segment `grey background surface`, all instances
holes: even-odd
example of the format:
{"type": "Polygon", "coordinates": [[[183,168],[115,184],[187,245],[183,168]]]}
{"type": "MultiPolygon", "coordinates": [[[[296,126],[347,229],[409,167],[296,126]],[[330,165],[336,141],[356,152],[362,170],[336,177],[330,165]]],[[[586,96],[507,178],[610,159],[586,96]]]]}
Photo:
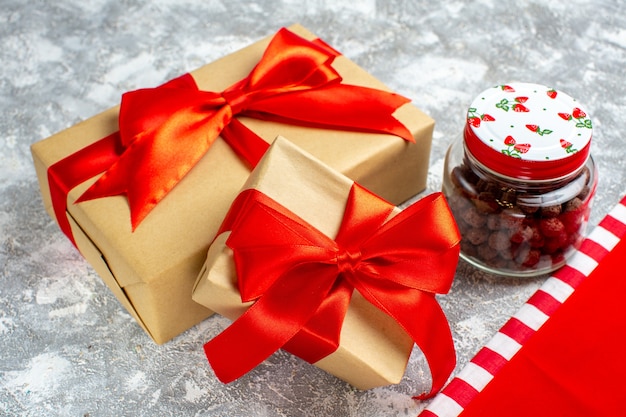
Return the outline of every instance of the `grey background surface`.
{"type": "MultiPolygon", "coordinates": [[[[595,124],[593,151],[601,175],[590,224],[595,225],[626,191],[624,162],[626,113],[626,5],[620,1],[482,1],[282,0],[159,0],[155,1],[69,0],[47,1],[0,0],[0,416],[415,416],[424,406],[410,398],[430,385],[422,356],[416,350],[401,384],[362,392],[281,351],[248,375],[225,387],[215,379],[204,358],[202,344],[229,324],[219,316],[212,317],[163,346],[156,346],[137,326],[43,210],[29,149],[30,144],[117,104],[123,91],[156,85],[238,49],[285,26],[300,22],[437,120],[427,193],[440,188],[445,148],[462,131],[465,110],[475,95],[487,87],[512,81],[536,82],[563,90],[585,104],[595,124]]],[[[460,263],[451,293],[440,301],[449,318],[458,352],[457,372],[545,279],[498,279],[460,263]]]]}

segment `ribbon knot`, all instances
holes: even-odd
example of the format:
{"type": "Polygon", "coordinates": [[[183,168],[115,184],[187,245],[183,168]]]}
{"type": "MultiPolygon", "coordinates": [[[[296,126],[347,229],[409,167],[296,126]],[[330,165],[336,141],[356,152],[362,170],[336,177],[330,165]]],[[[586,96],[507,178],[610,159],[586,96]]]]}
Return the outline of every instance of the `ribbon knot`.
{"type": "Polygon", "coordinates": [[[360,250],[353,251],[345,249],[341,249],[338,253],[336,258],[338,267],[340,273],[354,273],[357,269],[362,259],[362,254],[360,250]]]}
{"type": "Polygon", "coordinates": [[[426,396],[436,393],[443,385],[454,368],[456,360],[451,334],[446,318],[434,295],[449,292],[458,260],[460,236],[452,215],[441,193],[433,193],[387,220],[395,207],[354,183],[350,192],[340,229],[334,241],[266,195],[256,190],[245,190],[235,200],[221,230],[230,232],[226,244],[232,249],[242,301],[255,301],[250,308],[224,331],[205,345],[205,351],[216,375],[225,383],[236,379],[255,367],[281,347],[313,364],[337,349],[343,321],[355,289],[369,302],[395,319],[422,350],[431,367],[432,389],[426,396]],[[339,279],[342,273],[346,273],[346,279],[339,279]]]}
{"type": "Polygon", "coordinates": [[[230,106],[233,116],[240,114],[246,110],[247,105],[250,100],[248,94],[240,89],[227,89],[220,94],[224,99],[227,105],[230,106]]]}

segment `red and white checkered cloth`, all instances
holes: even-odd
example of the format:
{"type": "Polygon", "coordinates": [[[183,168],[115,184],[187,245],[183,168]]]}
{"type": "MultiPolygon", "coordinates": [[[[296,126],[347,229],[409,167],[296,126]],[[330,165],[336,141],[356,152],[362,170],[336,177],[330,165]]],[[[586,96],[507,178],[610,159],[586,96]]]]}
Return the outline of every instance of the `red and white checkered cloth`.
{"type": "Polygon", "coordinates": [[[567,264],[552,275],[520,309],[517,313],[506,322],[498,332],[429,404],[419,417],[458,417],[470,403],[492,380],[505,365],[515,356],[525,343],[571,295],[575,290],[596,268],[602,260],[626,235],[626,197],[624,197],[588,235],[577,252],[568,260],[567,264]]]}

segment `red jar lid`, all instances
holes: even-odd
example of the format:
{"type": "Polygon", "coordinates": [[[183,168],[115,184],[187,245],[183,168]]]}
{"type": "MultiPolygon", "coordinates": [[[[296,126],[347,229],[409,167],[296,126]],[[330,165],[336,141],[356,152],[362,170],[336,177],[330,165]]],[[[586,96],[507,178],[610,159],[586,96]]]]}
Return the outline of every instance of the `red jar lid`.
{"type": "Polygon", "coordinates": [[[465,136],[466,147],[476,160],[487,168],[503,176],[520,180],[541,181],[562,178],[576,171],[584,165],[588,158],[592,134],[592,123],[582,105],[567,94],[542,85],[527,83],[512,83],[487,89],[477,96],[468,109],[465,136]]]}

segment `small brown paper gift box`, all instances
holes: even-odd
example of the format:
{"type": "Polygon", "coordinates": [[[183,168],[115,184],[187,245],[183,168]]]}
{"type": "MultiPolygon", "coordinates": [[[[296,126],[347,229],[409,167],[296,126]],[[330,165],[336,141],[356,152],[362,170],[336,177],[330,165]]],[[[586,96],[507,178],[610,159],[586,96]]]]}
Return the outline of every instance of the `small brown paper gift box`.
{"type": "MultiPolygon", "coordinates": [[[[353,181],[338,173],[295,146],[285,138],[278,137],[241,190],[254,189],[266,195],[329,237],[334,237],[338,232],[353,181]]],[[[362,389],[398,383],[403,376],[414,342],[395,320],[371,304],[355,291],[342,327],[340,346],[335,352],[315,363],[316,366],[362,389]]],[[[206,262],[194,289],[193,300],[234,321],[248,309],[252,303],[242,303],[237,284],[237,275],[231,249],[225,244],[230,232],[226,231],[217,236],[209,250],[206,262]]],[[[400,212],[396,207],[391,216],[400,212]]]]}
{"type": "MultiPolygon", "coordinates": [[[[249,169],[224,141],[219,138],[203,158],[150,213],[133,233],[131,226],[128,202],[124,196],[109,197],[73,204],[98,176],[70,190],[68,198],[67,215],[77,247],[128,311],[157,343],[164,343],[212,314],[210,310],[193,302],[191,298],[192,287],[205,259],[208,247],[232,201],[250,173],[249,169]]],[[[239,118],[243,123],[269,143],[279,134],[287,135],[299,146],[393,203],[399,204],[425,189],[434,121],[409,103],[393,114],[413,133],[416,143],[412,144],[391,135],[315,129],[247,118],[239,118]]],[[[115,107],[32,146],[32,153],[46,210],[54,218],[47,172],[50,166],[117,131],[119,107],[115,107]]],[[[269,37],[207,65],[191,73],[201,91],[221,91],[247,76],[258,61],[270,41],[269,37]]],[[[332,64],[342,76],[344,83],[389,90],[381,83],[345,57],[339,55],[332,64]]],[[[288,29],[310,40],[316,37],[299,25],[288,29]]]]}

